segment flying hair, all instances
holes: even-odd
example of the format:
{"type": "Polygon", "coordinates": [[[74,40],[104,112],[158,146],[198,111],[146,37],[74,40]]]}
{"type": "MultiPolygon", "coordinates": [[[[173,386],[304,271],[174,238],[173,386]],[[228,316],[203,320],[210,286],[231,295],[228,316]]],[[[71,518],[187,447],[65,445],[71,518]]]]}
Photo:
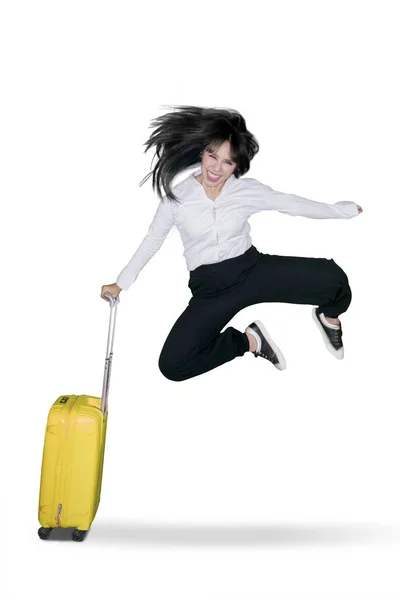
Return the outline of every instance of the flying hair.
{"type": "Polygon", "coordinates": [[[173,179],[182,171],[192,166],[200,164],[203,151],[207,148],[218,149],[225,141],[229,141],[231,146],[231,157],[236,166],[233,173],[236,179],[248,172],[251,160],[259,150],[259,145],[254,135],[247,130],[245,119],[238,111],[227,108],[212,108],[183,105],[167,105],[162,108],[177,109],[151,120],[150,128],[155,129],[145,143],[145,153],[154,146],[157,161],[153,169],[138,185],[142,186],[152,175],[152,186],[160,198],[163,199],[163,187],[166,198],[175,202],[180,202],[171,189],[173,179]]]}

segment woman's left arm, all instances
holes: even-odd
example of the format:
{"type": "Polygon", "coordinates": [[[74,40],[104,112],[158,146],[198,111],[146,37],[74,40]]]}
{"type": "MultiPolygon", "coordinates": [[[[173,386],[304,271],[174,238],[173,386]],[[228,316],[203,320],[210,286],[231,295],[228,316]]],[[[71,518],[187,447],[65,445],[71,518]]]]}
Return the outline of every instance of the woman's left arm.
{"type": "Polygon", "coordinates": [[[331,218],[342,219],[347,219],[355,217],[362,212],[362,208],[354,202],[348,201],[340,201],[333,204],[322,203],[292,194],[285,193],[274,190],[269,186],[262,183],[254,179],[249,179],[251,203],[256,212],[263,210],[275,210],[293,216],[300,216],[318,219],[327,219],[331,218]]]}

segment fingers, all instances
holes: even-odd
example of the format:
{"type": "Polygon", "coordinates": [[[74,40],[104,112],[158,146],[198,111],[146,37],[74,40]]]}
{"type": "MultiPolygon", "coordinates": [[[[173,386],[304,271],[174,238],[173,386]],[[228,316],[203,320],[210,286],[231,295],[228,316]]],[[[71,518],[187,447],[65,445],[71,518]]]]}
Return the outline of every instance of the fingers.
{"type": "Polygon", "coordinates": [[[100,297],[106,301],[108,301],[108,300],[105,296],[106,293],[111,295],[114,299],[118,296],[121,290],[118,285],[115,283],[113,284],[103,285],[101,288],[101,292],[100,297]]]}

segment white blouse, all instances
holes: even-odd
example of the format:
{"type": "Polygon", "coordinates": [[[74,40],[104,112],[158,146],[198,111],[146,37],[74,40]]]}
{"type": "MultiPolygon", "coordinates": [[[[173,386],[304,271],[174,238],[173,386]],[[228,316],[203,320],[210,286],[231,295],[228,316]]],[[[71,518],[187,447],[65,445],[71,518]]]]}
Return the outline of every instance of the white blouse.
{"type": "Polygon", "coordinates": [[[311,218],[351,218],[359,215],[356,202],[344,201],[328,204],[277,191],[253,178],[235,178],[233,174],[227,179],[219,196],[214,201],[208,197],[202,184],[194,178],[202,172],[201,167],[171,189],[182,203],[178,204],[164,196],[160,201],[147,234],[128,263],[118,275],[116,282],[120,288],[127,291],[152,256],[158,251],[172,227],[176,226],[182,239],[188,272],[203,264],[211,264],[241,255],[252,245],[248,220],[251,215],[262,210],[275,210],[293,216],[301,216],[311,218]]]}

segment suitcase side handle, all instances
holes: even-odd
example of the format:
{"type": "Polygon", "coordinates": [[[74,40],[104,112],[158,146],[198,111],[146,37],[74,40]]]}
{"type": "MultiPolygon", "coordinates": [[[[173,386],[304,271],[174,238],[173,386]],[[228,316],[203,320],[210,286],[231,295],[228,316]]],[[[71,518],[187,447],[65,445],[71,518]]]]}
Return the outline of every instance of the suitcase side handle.
{"type": "Polygon", "coordinates": [[[117,307],[120,300],[118,296],[113,298],[110,293],[105,293],[103,296],[109,300],[110,308],[109,326],[108,333],[106,355],[104,372],[101,407],[102,413],[105,414],[108,412],[108,399],[111,371],[113,352],[113,348],[117,307]]]}

